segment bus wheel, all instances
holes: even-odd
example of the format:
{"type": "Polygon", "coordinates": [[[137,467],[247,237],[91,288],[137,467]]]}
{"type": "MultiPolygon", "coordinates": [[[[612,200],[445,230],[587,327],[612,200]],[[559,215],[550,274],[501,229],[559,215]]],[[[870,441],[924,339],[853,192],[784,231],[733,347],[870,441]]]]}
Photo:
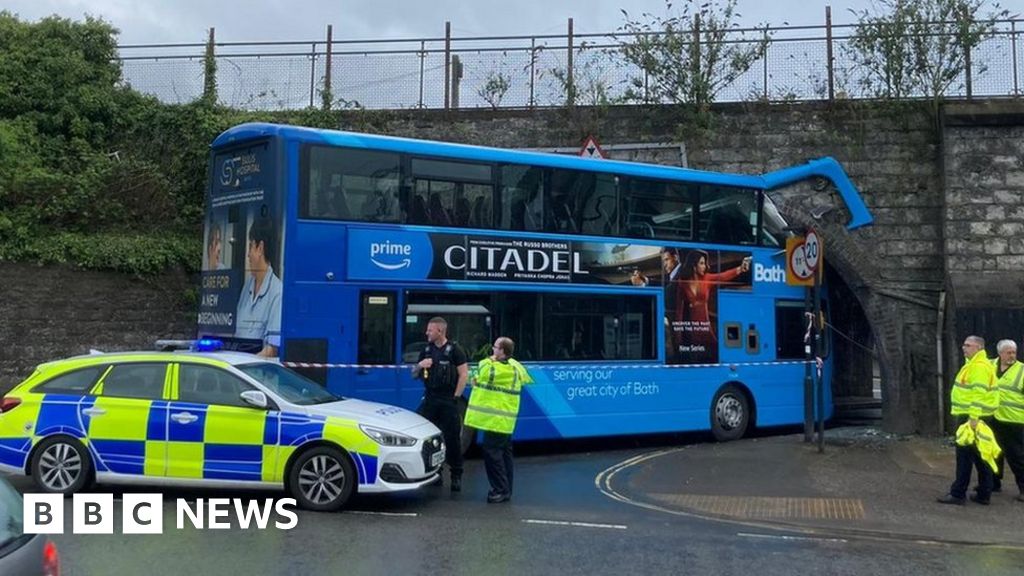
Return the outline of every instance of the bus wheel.
{"type": "Polygon", "coordinates": [[[732,384],[728,384],[720,389],[716,394],[711,406],[711,426],[714,437],[719,441],[728,441],[740,439],[745,433],[750,421],[750,404],[746,395],[740,388],[732,384]]]}

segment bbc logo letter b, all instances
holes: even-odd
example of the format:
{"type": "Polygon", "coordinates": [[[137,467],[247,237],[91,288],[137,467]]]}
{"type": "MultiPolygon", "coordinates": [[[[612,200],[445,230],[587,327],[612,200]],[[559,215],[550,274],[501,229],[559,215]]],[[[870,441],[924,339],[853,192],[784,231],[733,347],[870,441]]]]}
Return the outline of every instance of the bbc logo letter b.
{"type": "Polygon", "coordinates": [[[64,496],[60,494],[25,493],[23,499],[24,534],[64,534],[64,496]]]}
{"type": "Polygon", "coordinates": [[[113,494],[85,493],[87,494],[73,494],[73,533],[78,534],[113,534],[115,510],[113,500],[113,494]]]}

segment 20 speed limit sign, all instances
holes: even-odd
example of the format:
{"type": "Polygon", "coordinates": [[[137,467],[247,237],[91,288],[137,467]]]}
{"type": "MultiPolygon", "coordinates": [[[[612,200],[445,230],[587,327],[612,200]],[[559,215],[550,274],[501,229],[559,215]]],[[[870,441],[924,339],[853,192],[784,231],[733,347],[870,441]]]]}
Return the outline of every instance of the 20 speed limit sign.
{"type": "Polygon", "coordinates": [[[807,233],[804,243],[804,253],[807,265],[812,272],[816,271],[820,263],[821,257],[821,243],[818,235],[813,229],[807,233]]]}

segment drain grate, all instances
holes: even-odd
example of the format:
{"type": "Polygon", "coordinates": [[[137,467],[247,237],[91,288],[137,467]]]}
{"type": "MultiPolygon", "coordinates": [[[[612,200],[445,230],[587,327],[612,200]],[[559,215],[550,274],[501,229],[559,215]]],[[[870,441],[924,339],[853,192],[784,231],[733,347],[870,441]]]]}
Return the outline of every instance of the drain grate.
{"type": "Polygon", "coordinates": [[[661,504],[714,515],[746,519],[815,519],[860,520],[864,518],[865,514],[862,501],[858,499],[826,498],[756,497],[701,495],[651,494],[650,496],[661,504]]]}

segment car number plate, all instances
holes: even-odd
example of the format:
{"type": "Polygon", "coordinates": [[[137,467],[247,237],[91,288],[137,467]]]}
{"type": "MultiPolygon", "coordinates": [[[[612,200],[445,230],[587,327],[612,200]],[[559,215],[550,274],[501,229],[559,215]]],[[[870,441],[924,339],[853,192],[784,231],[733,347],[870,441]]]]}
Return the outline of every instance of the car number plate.
{"type": "Polygon", "coordinates": [[[435,453],[431,456],[431,466],[434,467],[439,466],[444,460],[445,456],[445,452],[446,451],[442,450],[435,453]]]}

